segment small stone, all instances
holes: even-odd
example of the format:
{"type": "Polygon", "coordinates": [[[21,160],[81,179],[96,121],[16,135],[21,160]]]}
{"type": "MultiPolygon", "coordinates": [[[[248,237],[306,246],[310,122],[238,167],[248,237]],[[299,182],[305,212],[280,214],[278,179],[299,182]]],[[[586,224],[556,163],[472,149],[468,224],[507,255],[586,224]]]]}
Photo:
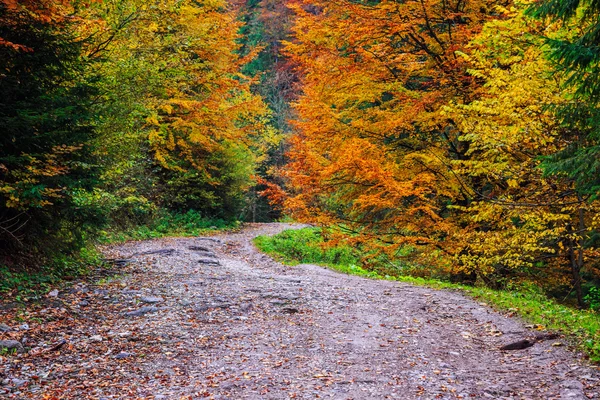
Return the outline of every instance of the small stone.
{"type": "Polygon", "coordinates": [[[54,297],[54,298],[58,297],[59,292],[57,292],[59,291],[55,289],[51,291],[48,294],[49,297],[54,297]]]}
{"type": "Polygon", "coordinates": [[[116,355],[115,354],[115,359],[125,359],[133,356],[133,354],[131,353],[125,352],[121,352],[116,355]]]}
{"type": "Polygon", "coordinates": [[[144,296],[140,298],[141,301],[145,303],[154,304],[162,302],[164,302],[164,298],[163,298],[159,296],[144,296]]]}
{"type": "Polygon", "coordinates": [[[28,381],[26,380],[15,378],[12,379],[12,384],[16,387],[20,387],[26,384],[28,381]]]}
{"type": "Polygon", "coordinates": [[[292,277],[280,276],[279,275],[278,280],[279,280],[291,283],[302,283],[302,280],[297,278],[292,277]]]}
{"type": "Polygon", "coordinates": [[[579,391],[583,391],[583,384],[580,382],[576,380],[569,380],[571,381],[567,381],[563,382],[561,386],[567,389],[575,390],[579,391]]]}
{"type": "Polygon", "coordinates": [[[220,264],[219,260],[211,258],[200,258],[198,261],[198,263],[206,265],[211,265],[216,266],[220,265],[220,264]]]}
{"type": "Polygon", "coordinates": [[[500,350],[522,350],[528,348],[532,346],[536,343],[534,340],[525,339],[516,342],[505,345],[501,347],[500,346],[500,350]]]}
{"type": "Polygon", "coordinates": [[[84,300],[80,302],[77,304],[81,307],[85,307],[89,305],[89,302],[84,300]]]}
{"type": "Polygon", "coordinates": [[[4,324],[0,324],[0,332],[8,332],[12,330],[8,325],[4,324]]]}
{"type": "Polygon", "coordinates": [[[561,397],[559,398],[566,399],[573,399],[582,400],[586,399],[582,393],[577,391],[565,391],[561,393],[561,397]]]}
{"type": "Polygon", "coordinates": [[[23,346],[19,341],[13,340],[0,340],[0,350],[6,349],[9,350],[15,350],[20,353],[25,351],[23,346]]]}
{"type": "Polygon", "coordinates": [[[21,330],[29,330],[30,328],[28,324],[26,323],[25,323],[19,326],[20,331],[21,330]]]}
{"type": "Polygon", "coordinates": [[[125,313],[125,316],[132,317],[138,316],[142,316],[148,313],[157,312],[159,309],[157,307],[151,306],[147,306],[149,307],[143,307],[137,310],[125,313]]]}
{"type": "Polygon", "coordinates": [[[91,336],[89,339],[90,342],[102,342],[103,339],[102,336],[98,335],[93,335],[95,336],[91,336]]]}
{"type": "Polygon", "coordinates": [[[81,293],[87,293],[91,290],[89,288],[83,285],[81,286],[77,289],[75,289],[81,293]]]}
{"type": "Polygon", "coordinates": [[[132,262],[132,260],[130,259],[108,259],[104,261],[106,262],[113,265],[118,267],[122,267],[126,266],[132,262]]]}
{"type": "Polygon", "coordinates": [[[208,247],[200,246],[189,246],[188,249],[194,251],[211,252],[211,251],[208,247]]]}
{"type": "Polygon", "coordinates": [[[140,290],[126,289],[125,289],[121,292],[125,295],[130,295],[128,296],[138,295],[142,293],[140,290]]]}

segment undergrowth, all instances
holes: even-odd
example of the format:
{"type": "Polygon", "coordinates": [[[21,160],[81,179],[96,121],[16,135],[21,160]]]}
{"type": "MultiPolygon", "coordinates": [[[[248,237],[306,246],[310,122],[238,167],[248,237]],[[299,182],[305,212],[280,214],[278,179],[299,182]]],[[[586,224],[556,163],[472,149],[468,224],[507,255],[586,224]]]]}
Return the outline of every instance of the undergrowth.
{"type": "Polygon", "coordinates": [[[12,267],[5,266],[0,264],[0,294],[4,297],[18,302],[38,299],[45,295],[51,288],[65,281],[72,280],[86,275],[94,268],[102,267],[104,263],[101,255],[93,244],[108,244],[119,243],[131,240],[141,240],[174,236],[188,237],[201,235],[218,230],[233,229],[239,227],[240,222],[203,217],[199,212],[190,211],[184,214],[179,214],[163,212],[154,218],[139,224],[129,220],[120,225],[114,225],[98,232],[92,237],[87,239],[87,245],[78,251],[68,254],[53,254],[51,258],[39,266],[26,268],[22,266],[12,267]]]}
{"type": "Polygon", "coordinates": [[[318,228],[306,228],[298,230],[288,230],[274,236],[261,236],[255,239],[256,246],[263,252],[289,265],[308,263],[323,265],[343,273],[374,279],[392,280],[426,286],[438,289],[452,289],[459,290],[479,300],[519,316],[525,321],[544,329],[561,332],[573,339],[578,346],[596,363],[600,362],[600,314],[592,310],[581,310],[562,305],[549,298],[533,286],[524,286],[510,290],[492,290],[487,288],[462,285],[437,280],[403,276],[383,275],[373,270],[368,270],[362,267],[360,261],[361,257],[350,246],[342,245],[335,247],[322,247],[323,239],[318,228]]]}
{"type": "Polygon", "coordinates": [[[89,245],[75,254],[68,255],[62,254],[56,255],[47,262],[38,267],[28,269],[23,267],[15,268],[10,268],[6,266],[0,265],[0,294],[18,302],[39,299],[49,291],[51,287],[63,281],[72,280],[85,275],[94,267],[100,267],[102,264],[102,259],[100,254],[93,246],[89,245]]]}
{"type": "Polygon", "coordinates": [[[168,213],[164,212],[155,218],[142,224],[132,224],[120,226],[114,226],[100,232],[97,241],[101,244],[108,244],[119,243],[130,240],[144,240],[164,237],[177,236],[184,237],[197,236],[211,232],[237,228],[241,225],[239,221],[230,221],[222,219],[204,217],[198,211],[191,210],[183,214],[168,213]]]}

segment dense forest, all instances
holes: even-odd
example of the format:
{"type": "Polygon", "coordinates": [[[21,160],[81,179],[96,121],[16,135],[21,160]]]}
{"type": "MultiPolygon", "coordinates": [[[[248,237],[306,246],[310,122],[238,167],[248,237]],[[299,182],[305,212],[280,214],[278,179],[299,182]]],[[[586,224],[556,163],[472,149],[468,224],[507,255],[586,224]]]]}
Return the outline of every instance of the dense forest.
{"type": "Polygon", "coordinates": [[[3,264],[14,270],[28,265],[50,263],[60,254],[76,254],[105,228],[124,229],[152,224],[165,216],[188,215],[187,220],[212,219],[212,223],[242,219],[249,214],[247,194],[254,184],[254,175],[278,137],[272,122],[273,117],[259,94],[251,89],[257,79],[243,74],[242,69],[258,55],[258,47],[242,53],[241,21],[236,10],[223,1],[62,1],[2,1],[0,30],[2,112],[0,118],[4,130],[0,152],[0,244],[3,264]]]}
{"type": "Polygon", "coordinates": [[[499,288],[537,286],[550,295],[584,306],[600,307],[599,229],[600,187],[600,2],[589,0],[379,0],[151,0],[0,0],[0,271],[5,276],[51,264],[60,258],[75,258],[106,231],[151,226],[163,218],[172,221],[206,220],[209,226],[234,221],[269,221],[285,215],[323,227],[329,246],[344,242],[359,250],[364,268],[383,268],[386,274],[422,276],[499,288]]]}

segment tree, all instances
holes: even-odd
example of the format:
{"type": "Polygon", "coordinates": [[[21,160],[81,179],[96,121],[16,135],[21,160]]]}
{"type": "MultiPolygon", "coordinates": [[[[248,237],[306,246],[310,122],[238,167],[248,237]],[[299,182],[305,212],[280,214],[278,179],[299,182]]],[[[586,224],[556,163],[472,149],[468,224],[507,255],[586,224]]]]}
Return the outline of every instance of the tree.
{"type": "MultiPolygon", "coordinates": [[[[540,31],[553,36],[563,34],[562,29],[550,29],[524,15],[522,8],[511,11],[504,10],[505,19],[487,23],[483,30],[461,55],[470,62],[470,73],[486,83],[477,92],[477,99],[467,104],[455,104],[445,108],[446,115],[454,121],[463,135],[461,139],[470,144],[466,159],[453,161],[454,170],[468,182],[473,191],[473,202],[463,208],[465,247],[459,254],[458,267],[473,272],[491,284],[519,283],[525,279],[549,290],[568,287],[567,293],[574,287],[579,304],[583,305],[581,272],[596,254],[594,250],[583,245],[582,238],[594,229],[593,215],[598,203],[587,204],[575,190],[575,182],[567,176],[543,176],[539,158],[556,153],[566,146],[561,125],[549,108],[562,106],[569,101],[570,91],[562,88],[561,80],[553,75],[552,65],[545,59],[540,31]]],[[[589,265],[585,272],[593,276],[593,267],[589,265]]]]}
{"type": "Polygon", "coordinates": [[[179,213],[194,209],[206,215],[234,218],[239,216],[245,192],[251,184],[260,140],[269,113],[260,98],[250,92],[251,80],[239,72],[256,53],[239,56],[237,15],[225,1],[119,0],[101,0],[83,3],[66,1],[52,2],[42,0],[18,2],[5,0],[0,3],[0,87],[2,91],[0,121],[6,129],[0,140],[0,238],[4,252],[24,241],[31,244],[43,237],[49,251],[76,251],[91,228],[122,221],[163,207],[179,213]]]}
{"type": "Polygon", "coordinates": [[[546,158],[543,167],[549,175],[567,175],[576,181],[578,192],[586,198],[597,198],[600,193],[600,146],[599,139],[600,113],[598,106],[600,99],[600,35],[600,5],[597,1],[583,0],[564,1],[556,0],[538,0],[530,9],[530,14],[550,22],[561,23],[568,27],[562,37],[546,37],[546,42],[550,49],[549,57],[554,63],[555,71],[565,77],[565,86],[574,89],[569,102],[554,111],[563,124],[565,140],[570,144],[560,151],[546,158]]]}
{"type": "Polygon", "coordinates": [[[290,39],[293,13],[287,6],[288,1],[260,0],[240,1],[240,15],[244,23],[241,32],[242,36],[240,53],[244,55],[259,47],[257,57],[244,66],[243,72],[247,75],[257,78],[251,89],[261,96],[271,111],[271,117],[266,121],[269,127],[262,136],[258,152],[261,156],[256,171],[258,184],[251,189],[247,197],[246,219],[254,221],[267,221],[279,218],[281,214],[281,205],[268,200],[265,195],[273,189],[279,191],[284,184],[279,172],[286,162],[285,152],[287,148],[287,140],[291,131],[289,121],[293,118],[290,104],[298,94],[297,78],[291,60],[282,53],[282,41],[290,39]]]}
{"type": "Polygon", "coordinates": [[[74,12],[69,2],[28,1],[24,2],[3,1],[0,22],[0,109],[0,123],[4,127],[0,140],[0,241],[3,249],[13,251],[26,241],[31,247],[27,252],[34,252],[34,243],[42,237],[60,237],[56,244],[58,249],[62,246],[80,243],[85,210],[78,209],[74,203],[77,190],[88,190],[97,179],[97,170],[92,153],[91,140],[93,132],[90,122],[90,110],[94,89],[83,78],[82,44],[73,33],[73,20],[66,17],[74,12]]]}
{"type": "Polygon", "coordinates": [[[576,91],[563,85],[563,77],[552,74],[553,67],[544,57],[544,41],[539,38],[542,33],[552,40],[568,37],[570,30],[556,26],[545,26],[526,17],[521,6],[504,8],[502,3],[485,2],[405,1],[340,1],[326,2],[304,0],[293,4],[298,19],[294,28],[295,40],[287,44],[287,50],[300,67],[304,92],[295,105],[298,115],[286,174],[293,190],[286,203],[293,216],[325,226],[337,226],[347,241],[386,253],[404,273],[446,276],[498,286],[532,281],[548,290],[575,291],[579,305],[583,304],[583,281],[595,277],[595,246],[590,241],[597,229],[596,212],[598,202],[587,202],[576,175],[549,173],[549,160],[569,148],[572,136],[552,111],[569,105],[576,91]]]}
{"type": "Polygon", "coordinates": [[[293,3],[296,14],[295,40],[287,44],[287,50],[301,70],[303,93],[294,107],[299,116],[294,123],[296,134],[292,139],[291,160],[286,174],[294,191],[286,204],[295,217],[324,225],[337,224],[390,254],[395,254],[407,246],[423,249],[413,253],[414,259],[448,265],[436,255],[456,252],[456,244],[449,239],[457,231],[450,205],[469,203],[471,194],[456,177],[451,167],[451,160],[464,158],[468,148],[452,121],[440,114],[440,108],[450,100],[467,103],[477,85],[476,78],[466,72],[466,61],[455,52],[467,44],[481,28],[483,22],[494,17],[493,1],[312,1],[306,0],[293,3]]]}
{"type": "Polygon", "coordinates": [[[85,20],[101,21],[90,29],[91,42],[88,53],[96,61],[88,73],[99,85],[102,95],[96,106],[98,139],[100,155],[107,166],[99,195],[108,198],[115,194],[115,217],[130,213],[127,208],[140,206],[142,214],[148,203],[178,212],[194,209],[207,215],[234,218],[239,216],[245,192],[252,183],[255,162],[254,145],[262,131],[267,112],[260,98],[250,93],[250,79],[240,73],[242,66],[254,56],[255,52],[242,57],[238,54],[239,24],[236,13],[222,1],[184,1],[158,0],[151,3],[135,0],[106,0],[89,9],[85,20]]]}
{"type": "Polygon", "coordinates": [[[165,61],[169,70],[164,88],[164,96],[158,97],[154,113],[147,120],[153,127],[149,137],[155,160],[163,169],[162,178],[170,206],[179,209],[196,208],[231,217],[238,211],[242,203],[244,191],[250,187],[254,164],[254,156],[250,149],[253,135],[257,135],[261,128],[260,116],[265,116],[267,112],[260,98],[250,93],[250,81],[240,73],[241,66],[255,54],[251,54],[246,58],[241,58],[236,54],[239,24],[234,13],[228,12],[224,1],[187,1],[165,10],[155,22],[157,32],[170,32],[161,38],[159,44],[168,57],[165,61]]]}

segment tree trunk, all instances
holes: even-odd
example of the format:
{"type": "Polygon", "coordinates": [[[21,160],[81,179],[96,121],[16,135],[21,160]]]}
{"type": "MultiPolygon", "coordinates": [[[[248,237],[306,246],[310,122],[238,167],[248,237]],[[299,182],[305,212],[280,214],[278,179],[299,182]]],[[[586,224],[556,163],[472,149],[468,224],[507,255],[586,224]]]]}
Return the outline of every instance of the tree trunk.
{"type": "Polygon", "coordinates": [[[570,240],[570,246],[569,250],[571,262],[571,269],[574,288],[576,292],[577,302],[580,309],[584,307],[581,283],[581,278],[580,274],[581,268],[579,262],[579,257],[576,256],[575,243],[577,243],[573,240],[570,240]]]}
{"type": "Polygon", "coordinates": [[[583,247],[585,228],[585,211],[581,206],[578,210],[578,230],[574,232],[569,225],[569,229],[577,238],[569,238],[569,255],[571,266],[572,277],[577,299],[578,305],[581,309],[585,307],[583,299],[581,276],[581,272],[584,262],[584,251],[583,247]]]}

